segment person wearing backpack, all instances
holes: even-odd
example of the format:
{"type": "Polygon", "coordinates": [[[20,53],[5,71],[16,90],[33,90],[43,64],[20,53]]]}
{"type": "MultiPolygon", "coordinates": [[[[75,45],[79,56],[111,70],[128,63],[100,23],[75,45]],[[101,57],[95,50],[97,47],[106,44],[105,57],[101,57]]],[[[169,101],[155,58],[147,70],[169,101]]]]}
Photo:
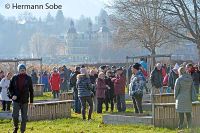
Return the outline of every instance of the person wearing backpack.
{"type": "Polygon", "coordinates": [[[10,81],[12,77],[12,73],[8,72],[10,73],[7,73],[6,77],[1,80],[0,83],[0,87],[2,87],[2,91],[1,91],[0,95],[2,102],[2,111],[10,111],[11,100],[7,95],[9,84],[10,86],[10,81]]]}
{"type": "Polygon", "coordinates": [[[13,102],[13,109],[12,118],[13,116],[14,129],[13,133],[17,133],[19,126],[18,128],[19,118],[19,112],[21,109],[21,119],[22,117],[21,124],[21,129],[20,127],[21,133],[24,133],[26,128],[27,117],[28,107],[28,102],[31,108],[32,106],[34,94],[33,96],[33,87],[32,80],[30,76],[26,74],[26,66],[23,64],[19,64],[18,67],[19,74],[18,74],[14,76],[13,77],[10,82],[10,87],[9,85],[8,92],[9,98],[11,98],[13,102]]]}
{"type": "Polygon", "coordinates": [[[140,70],[140,64],[136,63],[135,63],[132,68],[133,74],[130,81],[129,88],[129,94],[132,98],[134,107],[135,108],[135,112],[136,114],[140,114],[143,113],[142,105],[143,91],[145,82],[145,78],[141,71],[140,70]]]}
{"type": "Polygon", "coordinates": [[[81,112],[81,106],[80,101],[78,97],[78,91],[76,85],[77,79],[77,75],[80,74],[80,67],[76,67],[74,72],[72,74],[71,72],[70,79],[70,87],[71,87],[73,91],[74,101],[75,99],[74,108],[75,113],[76,113],[80,114],[81,112]]]}

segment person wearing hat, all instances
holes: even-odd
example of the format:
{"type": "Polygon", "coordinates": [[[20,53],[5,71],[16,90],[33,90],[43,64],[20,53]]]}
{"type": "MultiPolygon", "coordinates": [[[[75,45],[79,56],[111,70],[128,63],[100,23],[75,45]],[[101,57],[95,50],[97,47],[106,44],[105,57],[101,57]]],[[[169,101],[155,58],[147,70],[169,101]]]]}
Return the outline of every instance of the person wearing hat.
{"type": "Polygon", "coordinates": [[[168,82],[168,88],[169,86],[171,91],[172,90],[173,92],[176,80],[179,76],[178,73],[179,65],[176,63],[174,67],[171,71],[169,75],[168,82]]]}
{"type": "Polygon", "coordinates": [[[141,65],[139,63],[135,63],[132,67],[132,70],[133,74],[130,81],[129,88],[129,95],[132,97],[133,103],[135,109],[135,113],[138,114],[139,112],[139,114],[143,113],[142,106],[143,88],[144,90],[146,80],[143,74],[140,70],[141,65]]]}
{"type": "Polygon", "coordinates": [[[12,114],[14,126],[14,132],[12,133],[17,133],[19,126],[18,128],[19,118],[19,112],[21,109],[21,118],[22,118],[20,130],[21,130],[21,133],[24,133],[26,128],[27,117],[28,105],[29,102],[31,106],[33,102],[33,96],[34,98],[33,91],[33,86],[31,77],[26,73],[26,67],[24,64],[20,64],[19,63],[18,68],[19,73],[12,78],[10,82],[10,85],[8,89],[8,94],[11,99],[12,99],[13,103],[13,112],[12,114]]]}
{"type": "Polygon", "coordinates": [[[112,82],[114,82],[114,92],[116,96],[117,104],[118,113],[119,112],[125,112],[126,110],[125,95],[125,93],[126,79],[123,74],[123,70],[121,67],[117,69],[116,72],[116,77],[112,79],[112,82]]]}

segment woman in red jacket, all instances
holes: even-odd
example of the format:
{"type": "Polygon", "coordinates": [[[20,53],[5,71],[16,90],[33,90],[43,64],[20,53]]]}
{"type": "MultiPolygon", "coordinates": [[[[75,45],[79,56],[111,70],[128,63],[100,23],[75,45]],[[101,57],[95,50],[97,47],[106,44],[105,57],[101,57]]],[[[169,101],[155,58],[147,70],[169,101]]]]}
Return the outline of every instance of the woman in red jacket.
{"type": "Polygon", "coordinates": [[[100,72],[97,79],[96,84],[96,90],[97,104],[97,113],[102,113],[102,105],[105,101],[105,92],[107,88],[109,88],[107,84],[106,86],[105,78],[105,74],[102,72],[100,72]]]}
{"type": "Polygon", "coordinates": [[[116,77],[111,80],[114,82],[114,90],[116,97],[117,102],[117,106],[118,112],[125,112],[126,110],[125,95],[125,90],[126,80],[124,76],[123,75],[123,70],[122,68],[118,68],[116,71],[116,77]]]}
{"type": "Polygon", "coordinates": [[[60,84],[60,79],[61,81],[60,77],[60,73],[59,75],[57,68],[55,68],[54,67],[53,72],[51,75],[49,80],[52,92],[53,96],[53,98],[59,98],[60,84]]]}

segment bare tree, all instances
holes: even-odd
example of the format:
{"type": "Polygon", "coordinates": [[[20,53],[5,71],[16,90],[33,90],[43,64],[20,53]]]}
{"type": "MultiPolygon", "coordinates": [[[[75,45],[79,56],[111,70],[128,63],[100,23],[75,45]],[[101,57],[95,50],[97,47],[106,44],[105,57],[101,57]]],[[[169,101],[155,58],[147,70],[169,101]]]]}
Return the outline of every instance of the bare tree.
{"type": "Polygon", "coordinates": [[[33,57],[51,56],[52,57],[56,55],[58,45],[57,47],[57,41],[56,37],[51,36],[49,37],[46,36],[40,33],[35,33],[31,38],[31,39],[29,43],[29,48],[30,52],[33,57]]]}
{"type": "Polygon", "coordinates": [[[33,34],[30,41],[29,42],[29,48],[30,52],[33,57],[41,57],[42,51],[42,43],[44,39],[43,35],[40,33],[36,33],[34,34],[33,34]]]}
{"type": "MultiPolygon", "coordinates": [[[[167,25],[166,19],[167,21],[166,16],[158,7],[160,7],[162,3],[160,0],[116,0],[110,5],[112,6],[108,6],[110,10],[111,8],[112,14],[112,19],[111,19],[113,23],[118,29],[118,31],[114,38],[116,44],[121,45],[125,45],[131,41],[134,40],[140,43],[139,44],[139,45],[147,49],[151,54],[152,55],[156,55],[156,48],[161,46],[161,45],[169,43],[171,41],[170,36],[170,35],[166,29],[160,26],[161,23],[166,23],[167,25]]],[[[155,57],[153,60],[153,66],[155,63],[155,57]]],[[[136,47],[135,43],[133,45],[136,47]]]]}
{"type": "Polygon", "coordinates": [[[162,11],[166,14],[168,14],[167,19],[169,20],[170,24],[170,25],[161,24],[164,27],[171,32],[171,34],[179,38],[183,39],[188,40],[196,44],[199,52],[199,59],[200,57],[200,26],[199,28],[200,22],[200,1],[198,0],[164,0],[163,3],[163,5],[161,7],[162,11]]]}

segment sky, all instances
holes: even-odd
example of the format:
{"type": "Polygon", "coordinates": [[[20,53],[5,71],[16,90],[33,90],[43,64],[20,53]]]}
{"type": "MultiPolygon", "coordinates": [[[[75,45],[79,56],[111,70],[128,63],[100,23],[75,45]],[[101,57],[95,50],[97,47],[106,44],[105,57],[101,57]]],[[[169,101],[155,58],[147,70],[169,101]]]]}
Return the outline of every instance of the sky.
{"type": "Polygon", "coordinates": [[[16,17],[18,16],[24,12],[30,12],[35,16],[38,18],[40,17],[44,18],[47,14],[49,11],[54,17],[58,9],[43,9],[38,10],[34,9],[30,10],[20,9],[12,9],[12,5],[14,4],[15,5],[42,5],[46,8],[45,4],[47,3],[51,4],[62,5],[62,10],[64,14],[65,17],[69,17],[77,19],[78,18],[82,15],[93,18],[98,15],[101,9],[104,8],[108,0],[0,0],[0,14],[1,14],[7,17],[15,16],[16,17]],[[10,8],[8,9],[5,8],[6,3],[10,5],[10,8]]]}

